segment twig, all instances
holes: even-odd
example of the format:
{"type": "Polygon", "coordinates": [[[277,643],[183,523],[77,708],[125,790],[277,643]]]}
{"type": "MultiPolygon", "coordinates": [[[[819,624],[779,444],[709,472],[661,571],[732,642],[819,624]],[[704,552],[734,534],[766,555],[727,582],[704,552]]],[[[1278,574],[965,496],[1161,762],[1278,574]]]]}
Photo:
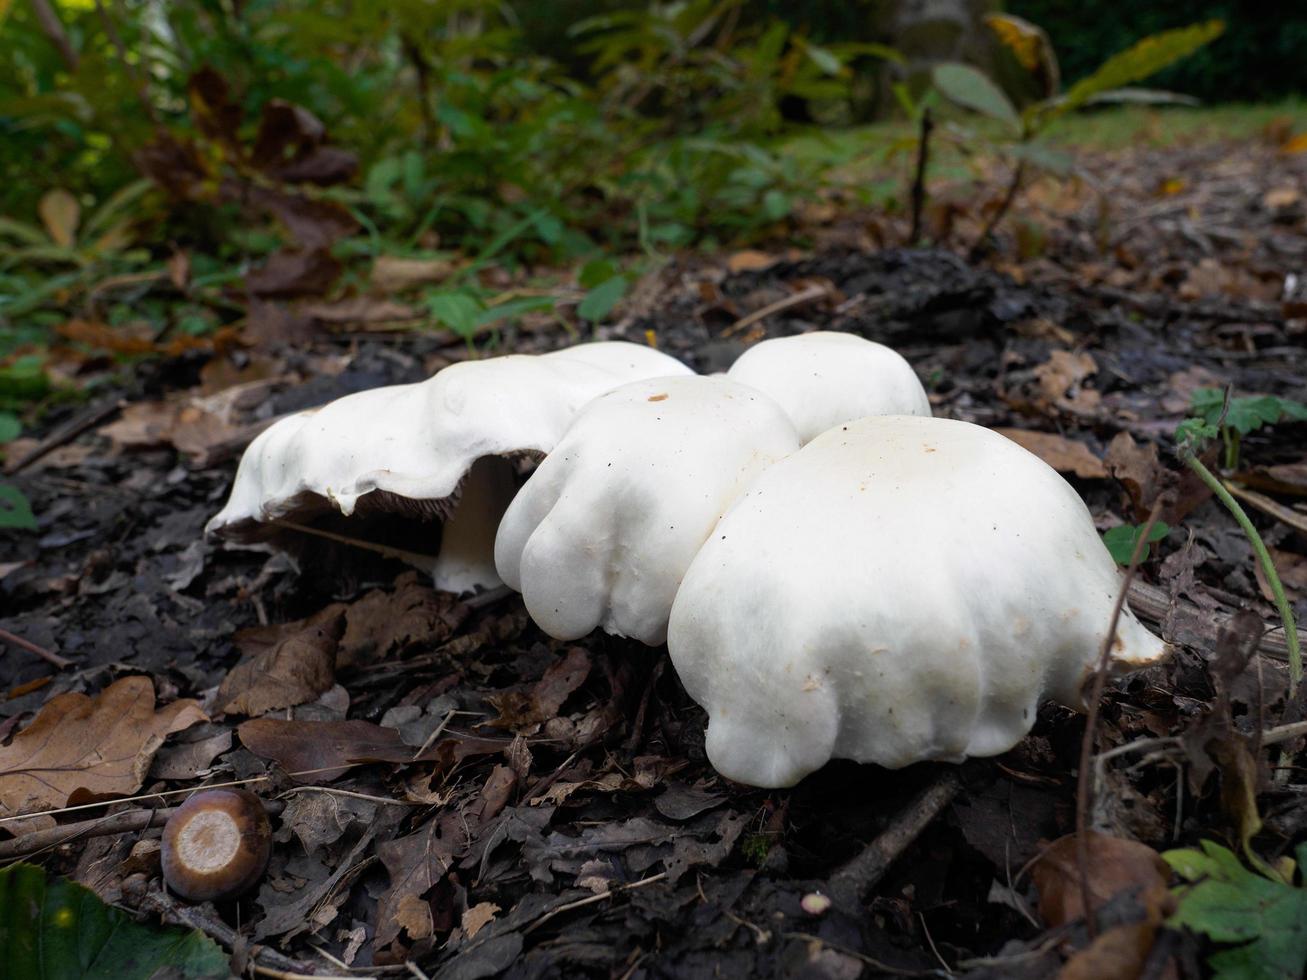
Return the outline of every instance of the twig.
{"type": "MultiPolygon", "coordinates": [[[[0,861],[35,853],[53,847],[57,847],[75,840],[135,832],[162,825],[179,808],[171,807],[150,810],[138,809],[113,814],[105,817],[62,825],[42,830],[32,831],[10,840],[0,841],[0,861]]],[[[272,816],[284,810],[284,804],[278,801],[264,801],[264,808],[272,816]]]]}
{"type": "MultiPolygon", "coordinates": [[[[246,944],[243,937],[219,918],[209,914],[206,905],[190,906],[177,901],[165,892],[151,889],[143,898],[141,907],[160,916],[164,921],[201,931],[229,951],[246,944]]],[[[254,947],[250,959],[254,970],[263,975],[286,980],[303,977],[320,980],[327,975],[313,973],[310,965],[298,962],[268,947],[254,947]],[[256,961],[264,960],[269,966],[263,966],[256,961]]]]}
{"type": "Polygon", "coordinates": [[[272,526],[282,527],[376,553],[384,557],[399,560],[423,569],[433,568],[437,557],[379,544],[367,541],[282,519],[276,519],[268,522],[272,526]]]}
{"type": "Polygon", "coordinates": [[[922,216],[926,199],[925,179],[928,163],[930,136],[934,125],[930,109],[926,106],[921,115],[918,148],[914,179],[911,189],[911,227],[908,246],[917,246],[921,236],[922,216]]]}
{"type": "Polygon", "coordinates": [[[1091,902],[1092,894],[1089,882],[1089,847],[1087,834],[1093,797],[1092,759],[1099,705],[1104,691],[1117,628],[1136,569],[1148,545],[1149,534],[1160,513],[1162,502],[1156,501],[1143,527],[1136,540],[1132,555],[1116,599],[1093,678],[1080,754],[1077,791],[1076,826],[1077,858],[1081,899],[1087,933],[1091,940],[1097,936],[1097,923],[1091,902]]]}
{"type": "Polygon", "coordinates": [[[15,474],[42,458],[50,452],[70,441],[120,409],[121,405],[118,399],[114,398],[92,406],[57,428],[38,444],[21,457],[6,466],[6,473],[15,474]]]}
{"type": "Polygon", "coordinates": [[[559,906],[546,912],[522,930],[523,934],[527,934],[535,930],[551,919],[566,912],[593,904],[621,893],[643,887],[664,880],[667,876],[667,872],[661,872],[642,880],[617,886],[606,891],[559,906]]]}
{"type": "Polygon", "coordinates": [[[814,284],[775,302],[767,305],[743,317],[724,330],[721,335],[724,338],[732,337],[758,322],[777,313],[823,298],[829,294],[829,288],[818,284],[814,284]]]}
{"type": "MultiPolygon", "coordinates": [[[[1128,600],[1130,608],[1142,618],[1158,624],[1166,622],[1171,611],[1171,601],[1164,590],[1140,581],[1133,581],[1130,586],[1128,600]]],[[[1209,643],[1214,643],[1222,630],[1229,626],[1229,617],[1212,613],[1186,601],[1176,601],[1175,610],[1184,613],[1194,622],[1185,624],[1202,633],[1202,639],[1209,643]]],[[[1281,661],[1288,661],[1288,648],[1283,637],[1274,632],[1267,632],[1260,638],[1258,652],[1281,661]]],[[[1193,641],[1185,640],[1190,645],[1196,645],[1193,641]]]]}
{"type": "Polygon", "coordinates": [[[968,261],[975,262],[981,257],[990,237],[1013,203],[1024,175],[1025,167],[1025,159],[1018,161],[1005,194],[998,207],[990,217],[968,254],[968,261]]]}
{"type": "Polygon", "coordinates": [[[840,867],[830,878],[831,891],[841,902],[849,907],[858,904],[879,881],[906,849],[949,804],[961,788],[960,776],[954,768],[947,768],[942,771],[931,784],[909,803],[890,825],[853,858],[840,867]]]}
{"type": "Polygon", "coordinates": [[[4,642],[37,656],[60,669],[66,669],[75,665],[74,661],[65,658],[54,652],[22,638],[5,629],[0,628],[0,641],[4,642]]]}

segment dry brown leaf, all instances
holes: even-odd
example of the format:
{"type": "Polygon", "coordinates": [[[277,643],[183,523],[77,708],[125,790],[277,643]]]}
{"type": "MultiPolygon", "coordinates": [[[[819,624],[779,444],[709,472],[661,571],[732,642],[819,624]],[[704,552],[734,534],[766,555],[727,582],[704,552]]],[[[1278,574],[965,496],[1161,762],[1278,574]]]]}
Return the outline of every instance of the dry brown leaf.
{"type": "Polygon", "coordinates": [[[582,647],[569,648],[565,658],[552,663],[529,693],[513,692],[488,696],[487,700],[499,710],[499,716],[486,724],[492,727],[515,731],[532,728],[555,717],[568,696],[584,682],[591,668],[590,656],[582,647]]]}
{"type": "Polygon", "coordinates": [[[727,261],[728,271],[733,274],[749,271],[760,271],[775,265],[780,259],[776,256],[757,250],[742,250],[731,255],[727,261]]]}
{"type": "MultiPolygon", "coordinates": [[[[1170,875],[1169,867],[1153,849],[1139,842],[1092,832],[1088,833],[1089,852],[1088,867],[1090,900],[1096,910],[1118,893],[1128,889],[1136,889],[1139,903],[1159,920],[1170,898],[1167,886],[1170,875]]],[[[1039,893],[1039,912],[1048,925],[1055,928],[1083,917],[1080,870],[1078,862],[1076,836],[1072,834],[1058,839],[1041,856],[1032,868],[1032,879],[1039,893]]]]}
{"type": "Polygon", "coordinates": [[[471,613],[469,608],[449,593],[438,592],[431,587],[429,576],[425,581],[415,572],[398,576],[393,592],[378,588],[349,605],[345,633],[341,639],[337,663],[340,668],[374,663],[388,656],[396,656],[417,643],[429,649],[441,645],[450,639],[471,613]]]}
{"type": "Polygon", "coordinates": [[[246,657],[227,675],[219,689],[217,703],[219,711],[254,716],[311,701],[332,687],[335,681],[336,649],[344,629],[344,608],[334,603],[313,617],[281,627],[258,628],[237,634],[236,642],[246,657]]]}
{"type": "Polygon", "coordinates": [[[80,206],[76,198],[66,190],[57,188],[47,192],[38,202],[38,213],[52,241],[61,247],[68,248],[73,246],[80,217],[80,206]]]}
{"type": "Polygon", "coordinates": [[[1057,434],[1010,428],[997,428],[998,432],[1039,457],[1059,472],[1069,472],[1084,478],[1105,478],[1108,474],[1103,462],[1082,443],[1057,434]]]}
{"type": "Polygon", "coordinates": [[[1083,415],[1094,414],[1100,406],[1101,394],[1095,389],[1084,387],[1084,382],[1098,371],[1097,363],[1088,352],[1073,353],[1065,350],[1052,350],[1048,361],[1034,368],[1034,372],[1046,401],[1057,407],[1074,414],[1083,415]]]}
{"type": "Polygon", "coordinates": [[[441,282],[454,271],[453,262],[443,259],[417,259],[388,256],[380,256],[374,261],[370,278],[373,289],[381,293],[395,293],[415,286],[441,282]]]}
{"type": "Polygon", "coordinates": [[[71,798],[105,798],[132,794],[141,788],[155,753],[167,735],[208,719],[195,700],[177,700],[156,712],[153,682],[147,677],[134,676],[118,680],[95,697],[69,692],[51,699],[31,723],[0,750],[0,815],[35,812],[67,806],[71,798]]]}
{"type": "Polygon", "coordinates": [[[461,917],[461,926],[469,939],[473,938],[483,927],[493,921],[496,915],[502,909],[497,905],[490,902],[482,902],[466,910],[461,917]]]}
{"type": "Polygon", "coordinates": [[[169,444],[181,407],[179,402],[152,401],[131,403],[123,408],[119,419],[100,428],[98,433],[112,441],[117,448],[134,447],[150,447],[169,444]]]}

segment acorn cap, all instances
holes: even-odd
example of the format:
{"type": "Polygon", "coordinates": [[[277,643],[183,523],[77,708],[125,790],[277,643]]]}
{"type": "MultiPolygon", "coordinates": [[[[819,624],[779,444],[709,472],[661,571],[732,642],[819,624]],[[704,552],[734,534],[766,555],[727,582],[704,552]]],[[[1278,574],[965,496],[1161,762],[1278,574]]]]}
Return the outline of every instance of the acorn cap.
{"type": "Polygon", "coordinates": [[[161,861],[165,882],[172,891],[190,901],[220,900],[237,896],[252,886],[265,871],[271,853],[271,827],[261,800],[251,792],[241,789],[222,788],[197,792],[178,808],[165,824],[162,841],[161,861]]]}

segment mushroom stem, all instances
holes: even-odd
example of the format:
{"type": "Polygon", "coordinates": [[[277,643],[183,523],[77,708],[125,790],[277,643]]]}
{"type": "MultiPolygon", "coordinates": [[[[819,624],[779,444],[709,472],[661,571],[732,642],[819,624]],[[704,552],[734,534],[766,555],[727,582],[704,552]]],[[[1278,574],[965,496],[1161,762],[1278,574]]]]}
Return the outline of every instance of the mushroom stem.
{"type": "Polygon", "coordinates": [[[433,576],[436,588],[457,594],[472,592],[479,588],[493,588],[503,584],[494,567],[494,545],[499,523],[517,491],[518,484],[512,465],[502,457],[490,456],[476,459],[465,478],[457,504],[443,524],[441,549],[434,565],[433,576]]]}

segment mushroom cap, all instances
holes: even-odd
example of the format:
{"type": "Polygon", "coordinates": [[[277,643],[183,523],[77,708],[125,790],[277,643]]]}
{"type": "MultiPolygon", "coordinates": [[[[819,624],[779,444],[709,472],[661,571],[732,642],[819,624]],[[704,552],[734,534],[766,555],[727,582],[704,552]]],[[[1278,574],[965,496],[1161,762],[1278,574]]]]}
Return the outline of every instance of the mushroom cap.
{"type": "Polygon", "coordinates": [[[664,642],[670,608],[682,575],[722,514],[745,485],[776,460],[798,449],[798,435],[780,408],[760,392],[723,377],[664,377],[627,384],[591,402],[517,495],[500,524],[495,547],[496,568],[506,584],[521,592],[531,616],[550,636],[575,640],[601,625],[607,632],[655,645],[664,642]]]}
{"type": "Polygon", "coordinates": [[[743,353],[726,373],[731,378],[766,393],[789,414],[804,444],[833,426],[861,417],[876,415],[931,415],[931,407],[925,390],[909,363],[893,349],[846,332],[816,332],[762,341],[743,353]]]}
{"type": "Polygon", "coordinates": [[[678,361],[654,349],[624,342],[601,342],[581,345],[543,355],[511,355],[453,364],[422,383],[382,387],[354,394],[279,421],[258,436],[243,455],[228,503],[206,526],[206,530],[237,538],[259,537],[257,524],[329,504],[347,516],[353,513],[361,498],[378,490],[411,501],[435,502],[452,496],[477,458],[525,452],[548,452],[561,437],[579,409],[599,394],[636,378],[692,372],[678,361]]]}
{"type": "MultiPolygon", "coordinates": [[[[1050,696],[1080,707],[1082,684],[1100,653],[1120,585],[1119,573],[1077,492],[1040,459],[998,434],[966,422],[886,415],[837,426],[761,474],[728,511],[688,569],[672,609],[668,640],[671,658],[689,694],[709,711],[706,751],[715,768],[733,780],[766,787],[789,786],[835,757],[896,768],[923,761],[999,754],[1017,743],[1033,724],[1039,702],[1050,696]]],[[[1164,658],[1167,646],[1124,610],[1113,653],[1117,666],[1142,666],[1164,658]]]]}
{"type": "Polygon", "coordinates": [[[200,791],[188,798],[169,818],[164,827],[160,857],[165,881],[174,892],[191,901],[205,901],[235,897],[253,885],[264,874],[271,852],[271,827],[262,802],[246,789],[221,788],[200,791]]]}

